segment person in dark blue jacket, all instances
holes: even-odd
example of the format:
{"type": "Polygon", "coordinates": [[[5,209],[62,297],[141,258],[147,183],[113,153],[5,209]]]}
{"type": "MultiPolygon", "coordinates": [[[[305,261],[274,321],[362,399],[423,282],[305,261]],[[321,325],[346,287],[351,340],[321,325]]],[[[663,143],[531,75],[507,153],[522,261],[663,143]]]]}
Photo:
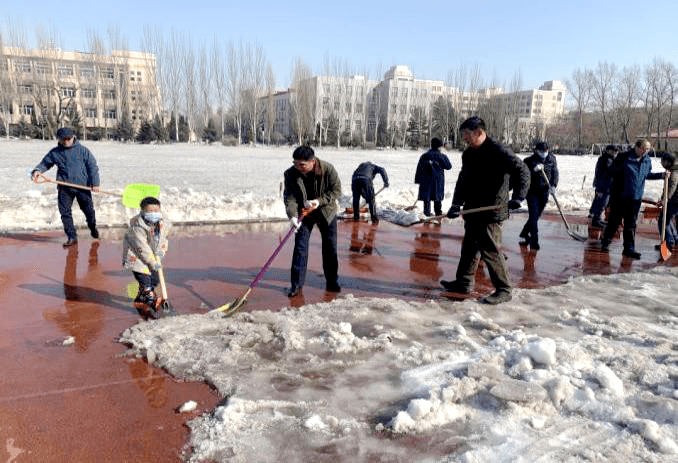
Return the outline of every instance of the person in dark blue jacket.
{"type": "Polygon", "coordinates": [[[531,249],[536,250],[540,249],[538,237],[538,221],[544,209],[549,197],[550,188],[556,188],[559,180],[559,173],[557,163],[554,155],[549,152],[548,145],[544,142],[539,142],[535,145],[534,154],[524,160],[531,173],[530,186],[526,198],[529,213],[529,217],[522,230],[519,236],[525,240],[518,243],[522,246],[529,245],[531,249]],[[548,178],[547,182],[543,174],[548,178]]]}
{"type": "Polygon", "coordinates": [[[614,163],[609,205],[610,209],[609,219],[601,240],[601,251],[608,252],[610,243],[623,220],[623,255],[638,260],[642,256],[635,248],[635,233],[637,217],[640,209],[646,179],[654,180],[663,179],[664,173],[652,173],[651,159],[647,155],[651,150],[651,144],[646,138],[637,141],[633,149],[617,156],[614,163]]]}
{"type": "Polygon", "coordinates": [[[604,228],[606,224],[602,219],[603,212],[608,203],[610,194],[610,190],[612,179],[614,161],[618,152],[616,145],[608,145],[598,159],[596,164],[593,185],[595,191],[595,195],[590,208],[589,216],[592,220],[591,226],[597,228],[604,228]]]}
{"type": "Polygon", "coordinates": [[[99,175],[97,163],[91,152],[77,141],[73,130],[64,126],[57,131],[58,146],[52,149],[33,170],[31,174],[33,181],[37,181],[39,175],[45,172],[56,164],[57,168],[56,180],[81,185],[92,189],[88,190],[61,185],[57,186],[58,196],[58,206],[67,240],[64,244],[64,248],[77,244],[77,236],[72,216],[72,201],[77,200],[79,207],[83,212],[92,237],[98,239],[99,235],[96,225],[95,211],[92,199],[91,191],[99,191],[99,175]]]}
{"type": "Polygon", "coordinates": [[[360,201],[361,195],[365,200],[369,207],[370,216],[373,223],[378,223],[378,218],[375,207],[375,195],[373,181],[377,174],[381,175],[384,188],[388,188],[389,184],[388,177],[384,168],[367,161],[360,164],[353,173],[352,178],[352,191],[353,217],[356,222],[360,217],[360,201]]]}
{"type": "Polygon", "coordinates": [[[444,170],[449,170],[452,166],[447,156],[439,151],[440,147],[444,146],[442,142],[438,137],[431,140],[431,149],[421,156],[416,169],[414,183],[419,184],[418,199],[423,201],[424,216],[431,216],[430,203],[433,200],[435,215],[442,215],[442,202],[444,195],[444,191],[445,177],[444,170]]]}

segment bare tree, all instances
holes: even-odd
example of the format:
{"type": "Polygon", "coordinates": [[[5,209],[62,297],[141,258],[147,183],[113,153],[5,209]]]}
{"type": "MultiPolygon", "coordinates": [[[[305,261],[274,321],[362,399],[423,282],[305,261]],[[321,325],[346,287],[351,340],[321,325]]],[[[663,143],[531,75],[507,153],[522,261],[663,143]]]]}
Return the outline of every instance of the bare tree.
{"type": "Polygon", "coordinates": [[[314,133],[314,101],[312,85],[312,73],[310,67],[304,62],[302,58],[297,58],[294,63],[292,69],[292,90],[290,96],[290,100],[292,115],[293,127],[300,145],[311,141],[314,133]]]}
{"type": "Polygon", "coordinates": [[[243,104],[242,100],[243,92],[243,69],[241,58],[242,42],[238,48],[233,42],[229,43],[227,62],[227,92],[231,115],[233,116],[237,132],[237,144],[240,145],[242,140],[243,116],[243,104]]]}
{"type": "Polygon", "coordinates": [[[271,144],[271,137],[275,127],[276,115],[276,111],[274,98],[275,88],[275,77],[270,62],[267,66],[265,82],[266,90],[266,96],[265,109],[266,119],[264,124],[265,128],[265,140],[267,144],[271,144]]]}
{"type": "Polygon", "coordinates": [[[629,66],[622,69],[616,82],[616,89],[614,93],[616,97],[613,104],[615,111],[617,123],[620,129],[620,133],[621,139],[626,143],[630,143],[629,130],[633,115],[637,110],[641,101],[640,87],[641,71],[639,66],[629,66]]]}
{"type": "Polygon", "coordinates": [[[257,127],[263,106],[259,102],[259,98],[263,95],[265,86],[266,57],[262,47],[257,44],[247,43],[243,50],[241,48],[243,68],[243,100],[244,108],[249,124],[249,130],[251,134],[250,142],[256,144],[258,132],[257,127]]]}
{"type": "Polygon", "coordinates": [[[197,77],[198,85],[196,90],[199,95],[196,109],[197,113],[196,122],[199,122],[200,126],[196,128],[199,132],[208,127],[211,114],[211,108],[212,86],[213,82],[211,69],[207,54],[206,46],[203,44],[200,48],[198,55],[197,77]]]}
{"type": "Polygon", "coordinates": [[[217,109],[220,119],[220,140],[224,140],[225,126],[226,102],[226,71],[221,47],[219,42],[215,35],[212,48],[211,59],[211,68],[217,102],[217,109]]]}
{"type": "Polygon", "coordinates": [[[582,146],[583,117],[590,104],[592,84],[592,74],[590,70],[579,68],[572,73],[572,78],[566,81],[566,85],[570,94],[575,101],[576,111],[576,122],[577,144],[578,148],[582,146]]]}
{"type": "Polygon", "coordinates": [[[613,119],[610,117],[611,105],[614,98],[613,92],[614,88],[614,82],[617,74],[616,65],[605,62],[599,62],[592,75],[592,92],[593,100],[596,105],[596,108],[600,113],[607,142],[614,142],[613,127],[613,119]]]}

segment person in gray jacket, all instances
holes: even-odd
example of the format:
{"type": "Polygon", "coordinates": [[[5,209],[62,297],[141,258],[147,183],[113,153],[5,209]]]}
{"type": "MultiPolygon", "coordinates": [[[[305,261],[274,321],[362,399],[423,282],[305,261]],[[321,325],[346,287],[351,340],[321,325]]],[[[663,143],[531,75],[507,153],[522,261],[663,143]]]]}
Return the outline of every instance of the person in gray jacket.
{"type": "Polygon", "coordinates": [[[96,225],[95,209],[93,204],[91,192],[99,191],[99,175],[98,168],[95,158],[89,150],[78,142],[72,129],[65,127],[57,131],[58,146],[52,149],[33,170],[31,174],[32,180],[37,183],[40,174],[45,172],[56,164],[57,168],[56,180],[76,184],[91,188],[91,191],[83,189],[61,185],[57,186],[58,198],[58,206],[67,240],[63,245],[67,247],[77,244],[77,235],[72,216],[72,204],[75,199],[86,218],[87,224],[93,238],[98,239],[99,235],[96,225]]]}

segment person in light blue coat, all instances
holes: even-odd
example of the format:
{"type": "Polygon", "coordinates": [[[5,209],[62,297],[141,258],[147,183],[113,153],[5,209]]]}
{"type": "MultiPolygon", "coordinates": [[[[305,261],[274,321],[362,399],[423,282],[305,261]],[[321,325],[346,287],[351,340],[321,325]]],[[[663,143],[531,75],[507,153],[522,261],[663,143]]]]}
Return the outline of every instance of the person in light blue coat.
{"type": "Polygon", "coordinates": [[[98,239],[99,235],[96,225],[96,217],[91,192],[99,191],[99,173],[97,163],[91,152],[78,142],[72,129],[64,127],[57,131],[58,146],[52,149],[32,171],[31,176],[33,181],[37,182],[40,175],[56,165],[57,169],[56,180],[81,185],[91,190],[58,185],[58,206],[67,240],[64,244],[64,248],[77,244],[77,235],[72,216],[72,201],[77,200],[79,206],[85,215],[87,224],[93,238],[98,239]]]}

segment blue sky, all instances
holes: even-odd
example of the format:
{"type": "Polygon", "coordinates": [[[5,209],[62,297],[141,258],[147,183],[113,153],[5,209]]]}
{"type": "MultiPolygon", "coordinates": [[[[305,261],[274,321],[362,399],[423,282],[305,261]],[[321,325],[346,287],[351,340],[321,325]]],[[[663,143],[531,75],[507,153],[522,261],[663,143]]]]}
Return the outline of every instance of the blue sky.
{"type": "Polygon", "coordinates": [[[669,0],[628,1],[624,0],[571,0],[563,2],[516,0],[435,1],[425,0],[407,2],[395,1],[346,0],[341,2],[287,0],[279,1],[138,1],[120,0],[115,1],[25,2],[0,0],[0,23],[5,31],[8,17],[25,28],[30,41],[34,39],[36,26],[40,25],[49,30],[58,30],[62,48],[84,50],[88,30],[95,30],[106,39],[109,26],[117,27],[133,50],[139,50],[144,26],[159,27],[168,37],[171,30],[191,35],[194,45],[211,44],[215,36],[224,44],[230,40],[257,43],[263,48],[281,87],[288,84],[293,60],[301,56],[317,75],[322,72],[325,59],[348,61],[360,73],[367,71],[372,79],[395,64],[409,65],[417,78],[444,79],[461,64],[469,68],[478,65],[485,80],[507,85],[518,71],[522,75],[523,88],[535,88],[548,79],[568,79],[577,68],[594,68],[601,60],[616,64],[619,68],[635,64],[644,66],[657,56],[678,66],[678,35],[675,31],[675,5],[669,0]]]}

